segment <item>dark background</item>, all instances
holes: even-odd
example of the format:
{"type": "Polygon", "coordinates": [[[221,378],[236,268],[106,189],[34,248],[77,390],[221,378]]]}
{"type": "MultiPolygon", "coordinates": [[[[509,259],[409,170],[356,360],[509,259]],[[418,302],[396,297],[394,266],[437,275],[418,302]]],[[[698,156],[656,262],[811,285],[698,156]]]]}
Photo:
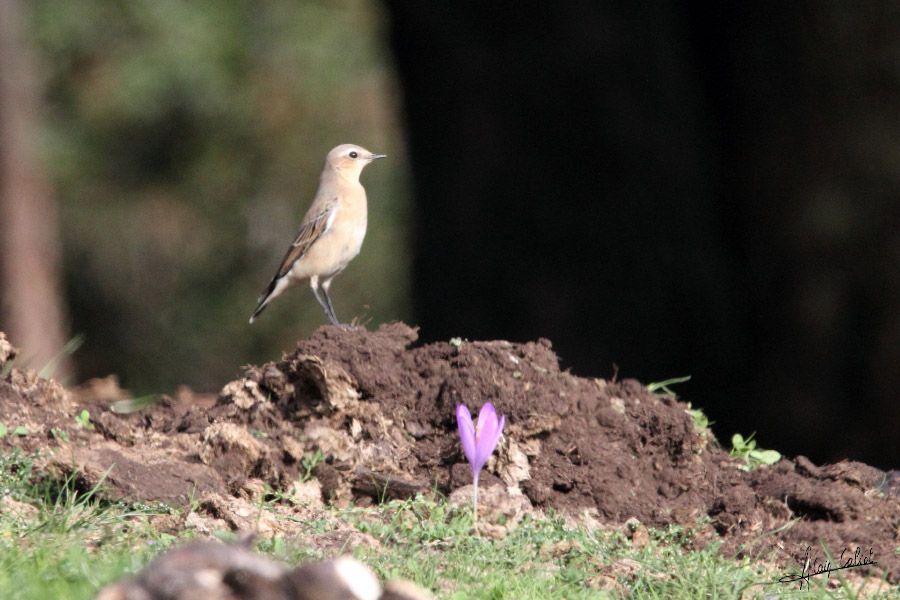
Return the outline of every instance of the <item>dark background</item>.
{"type": "Polygon", "coordinates": [[[389,2],[393,45],[404,92],[417,215],[413,285],[414,307],[425,338],[551,338],[565,365],[580,374],[632,376],[646,381],[688,374],[694,379],[680,390],[714,419],[720,439],[735,431],[757,431],[761,444],[827,461],[849,456],[888,467],[900,457],[900,35],[900,5],[891,2],[693,3],[537,3],[448,5],[389,2]]]}
{"type": "Polygon", "coordinates": [[[370,326],[400,318],[420,325],[422,339],[551,339],[565,366],[582,375],[633,377],[646,382],[691,375],[676,391],[706,412],[725,445],[733,432],[756,433],[761,446],[826,462],[849,457],[887,468],[898,466],[900,443],[900,5],[894,2],[690,3],[420,3],[389,0],[111,3],[94,0],[7,2],[0,63],[0,240],[2,247],[0,326],[40,367],[74,334],[86,341],[59,369],[71,382],[115,372],[134,393],[172,392],[180,383],[215,392],[245,364],[274,359],[325,320],[307,289],[286,294],[251,328],[245,321],[308,205],[325,152],[337,143],[354,142],[391,155],[362,176],[370,197],[370,230],[362,252],[332,288],[339,316],[370,326]],[[37,304],[47,297],[58,300],[53,311],[37,304]]]}

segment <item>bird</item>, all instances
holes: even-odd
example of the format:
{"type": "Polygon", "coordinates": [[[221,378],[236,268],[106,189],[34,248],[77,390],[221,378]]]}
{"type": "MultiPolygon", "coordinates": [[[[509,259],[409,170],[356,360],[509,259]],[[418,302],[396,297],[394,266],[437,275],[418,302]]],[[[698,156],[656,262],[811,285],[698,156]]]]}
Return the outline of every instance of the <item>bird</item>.
{"type": "Polygon", "coordinates": [[[333,325],[340,325],[330,299],[329,288],[333,280],[360,251],[367,228],[367,199],[366,192],[359,179],[364,168],[373,161],[386,157],[386,155],[373,153],[355,144],[341,144],[332,149],[327,155],[316,194],[302,221],[295,239],[285,254],[274,276],[259,298],[258,303],[249,320],[251,324],[272,301],[292,285],[308,280],[314,296],[333,325]]]}

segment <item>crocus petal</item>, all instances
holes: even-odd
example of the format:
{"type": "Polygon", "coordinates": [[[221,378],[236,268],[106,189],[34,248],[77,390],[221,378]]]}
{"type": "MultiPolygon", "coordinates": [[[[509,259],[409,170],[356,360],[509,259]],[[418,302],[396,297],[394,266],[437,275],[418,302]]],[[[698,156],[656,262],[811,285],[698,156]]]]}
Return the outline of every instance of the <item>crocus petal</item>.
{"type": "Polygon", "coordinates": [[[505,417],[495,417],[493,420],[485,430],[482,436],[485,440],[485,442],[495,445],[502,432],[502,428],[505,422],[505,417]]]}
{"type": "MultiPolygon", "coordinates": [[[[486,403],[482,408],[479,414],[478,423],[476,427],[476,445],[475,460],[473,467],[477,466],[479,471],[486,463],[493,452],[502,433],[502,424],[498,423],[496,411],[491,403],[486,403]]],[[[501,422],[505,424],[505,416],[501,422]]]]}
{"type": "Polygon", "coordinates": [[[459,435],[464,454],[467,460],[474,468],[476,453],[475,430],[469,410],[465,405],[457,404],[456,413],[459,435]]]}
{"type": "Polygon", "coordinates": [[[486,402],[479,411],[476,428],[476,432],[479,437],[483,436],[486,430],[490,426],[496,426],[497,419],[496,410],[491,402],[486,402]]]}
{"type": "Polygon", "coordinates": [[[496,430],[494,433],[491,444],[492,452],[496,447],[502,435],[505,424],[505,415],[501,416],[496,430]]]}

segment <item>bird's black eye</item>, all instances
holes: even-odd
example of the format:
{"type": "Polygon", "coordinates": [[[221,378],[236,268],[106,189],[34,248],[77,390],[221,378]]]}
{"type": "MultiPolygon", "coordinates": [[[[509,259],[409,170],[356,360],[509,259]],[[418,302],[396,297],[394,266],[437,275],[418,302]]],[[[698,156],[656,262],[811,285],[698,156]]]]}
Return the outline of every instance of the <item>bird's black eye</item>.
{"type": "Polygon", "coordinates": [[[354,159],[358,158],[358,153],[355,151],[351,151],[349,154],[350,157],[354,159]]]}

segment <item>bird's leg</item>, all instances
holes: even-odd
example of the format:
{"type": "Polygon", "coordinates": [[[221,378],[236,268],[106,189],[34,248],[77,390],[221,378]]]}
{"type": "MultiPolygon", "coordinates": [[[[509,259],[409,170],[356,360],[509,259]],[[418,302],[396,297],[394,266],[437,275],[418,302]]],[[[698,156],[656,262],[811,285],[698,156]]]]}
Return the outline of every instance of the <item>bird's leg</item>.
{"type": "Polygon", "coordinates": [[[312,276],[310,279],[310,286],[318,302],[333,325],[340,325],[333,313],[333,310],[330,305],[330,300],[325,300],[328,298],[327,293],[323,288],[320,288],[318,276],[312,276]]]}
{"type": "Polygon", "coordinates": [[[332,323],[336,325],[340,325],[333,307],[328,291],[330,287],[332,279],[330,278],[323,281],[321,287],[327,307],[327,311],[330,319],[332,323]]]}

